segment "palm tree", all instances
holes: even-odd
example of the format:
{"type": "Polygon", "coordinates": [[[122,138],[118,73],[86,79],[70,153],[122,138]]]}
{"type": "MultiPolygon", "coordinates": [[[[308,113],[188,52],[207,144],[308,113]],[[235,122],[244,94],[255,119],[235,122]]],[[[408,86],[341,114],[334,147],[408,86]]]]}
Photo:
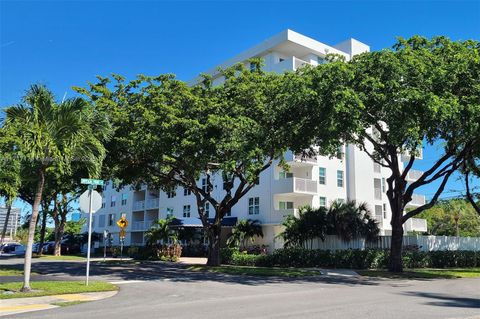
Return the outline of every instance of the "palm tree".
{"type": "Polygon", "coordinates": [[[150,230],[145,233],[146,244],[149,246],[156,246],[159,242],[166,243],[170,241],[176,242],[178,237],[177,231],[171,228],[171,224],[174,218],[169,216],[167,219],[159,219],[150,229],[150,230]]]}
{"type": "Polygon", "coordinates": [[[285,228],[283,232],[278,235],[284,240],[284,245],[287,247],[304,247],[304,245],[310,241],[310,246],[313,247],[313,240],[317,238],[324,240],[327,229],[327,213],[325,208],[321,207],[315,209],[309,206],[300,208],[298,218],[291,215],[287,217],[283,223],[285,228]]]}
{"type": "Polygon", "coordinates": [[[53,94],[46,87],[39,85],[34,85],[28,90],[21,104],[6,108],[5,127],[14,132],[16,136],[14,151],[23,158],[22,165],[27,168],[22,171],[30,171],[30,175],[23,175],[22,179],[29,180],[33,186],[32,216],[30,220],[24,267],[24,281],[22,291],[30,291],[30,280],[32,249],[37,219],[44,189],[46,174],[59,175],[69,172],[74,162],[82,163],[88,169],[91,176],[95,176],[99,174],[101,164],[105,155],[105,150],[103,143],[108,136],[108,122],[82,99],[76,98],[68,100],[59,104],[55,103],[53,94]]]}
{"type": "Polygon", "coordinates": [[[250,219],[246,220],[242,220],[238,222],[233,228],[231,236],[227,239],[227,245],[231,247],[238,247],[241,249],[245,249],[249,240],[253,243],[255,237],[263,237],[263,232],[259,220],[253,220],[250,219]]]}
{"type": "Polygon", "coordinates": [[[371,214],[366,203],[362,203],[358,204],[354,201],[342,202],[337,201],[332,203],[327,213],[328,229],[327,233],[331,235],[336,235],[346,242],[359,238],[364,238],[368,241],[373,241],[377,239],[379,232],[378,223],[370,217],[371,214]]]}

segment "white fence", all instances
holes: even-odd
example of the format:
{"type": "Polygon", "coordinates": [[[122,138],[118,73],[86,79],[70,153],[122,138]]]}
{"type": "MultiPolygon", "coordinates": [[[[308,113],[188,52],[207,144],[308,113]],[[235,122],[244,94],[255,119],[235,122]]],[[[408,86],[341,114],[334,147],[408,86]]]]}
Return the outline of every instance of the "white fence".
{"type": "MultiPolygon", "coordinates": [[[[403,246],[418,246],[419,250],[424,251],[451,250],[459,250],[480,251],[480,237],[465,237],[443,236],[404,236],[403,241],[403,246]]],[[[377,242],[371,243],[365,241],[365,239],[357,239],[349,242],[345,242],[337,236],[328,235],[323,242],[321,239],[316,239],[311,243],[309,242],[305,244],[305,248],[328,250],[335,250],[358,249],[363,250],[367,248],[380,249],[390,249],[391,236],[380,236],[377,242]]]]}

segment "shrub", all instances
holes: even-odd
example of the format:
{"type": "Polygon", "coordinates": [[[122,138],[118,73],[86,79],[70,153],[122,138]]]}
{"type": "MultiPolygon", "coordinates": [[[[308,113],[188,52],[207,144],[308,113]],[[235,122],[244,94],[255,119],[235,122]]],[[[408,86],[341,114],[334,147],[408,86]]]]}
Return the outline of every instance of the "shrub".
{"type": "MultiPolygon", "coordinates": [[[[222,258],[222,263],[227,264],[250,266],[281,267],[299,267],[308,268],[313,267],[336,268],[365,269],[382,269],[387,268],[389,256],[389,250],[383,250],[368,249],[364,250],[340,250],[336,251],[324,250],[311,250],[300,248],[285,248],[276,250],[272,254],[266,255],[258,255],[243,253],[237,250],[227,249],[222,250],[221,254],[222,258]]],[[[476,267],[480,266],[480,253],[472,251],[444,251],[424,252],[416,250],[408,250],[403,252],[403,263],[406,268],[421,268],[430,267],[435,268],[458,267],[476,267]]]]}

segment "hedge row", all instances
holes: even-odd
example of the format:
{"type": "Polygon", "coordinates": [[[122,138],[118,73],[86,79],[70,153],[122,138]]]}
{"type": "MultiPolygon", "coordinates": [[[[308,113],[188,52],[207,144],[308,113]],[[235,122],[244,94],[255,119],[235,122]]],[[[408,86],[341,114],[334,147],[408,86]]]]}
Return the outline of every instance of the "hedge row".
{"type": "MultiPolygon", "coordinates": [[[[222,263],[227,264],[247,266],[284,267],[314,267],[337,268],[364,269],[382,269],[387,268],[389,256],[389,250],[376,250],[372,249],[362,250],[341,250],[337,251],[323,250],[311,250],[300,248],[291,248],[287,249],[279,249],[268,255],[255,255],[243,253],[237,250],[227,249],[223,249],[221,253],[222,263]]],[[[403,265],[407,268],[424,268],[428,267],[435,268],[466,267],[480,267],[480,252],[468,251],[434,251],[430,252],[414,251],[403,251],[403,265]]]]}

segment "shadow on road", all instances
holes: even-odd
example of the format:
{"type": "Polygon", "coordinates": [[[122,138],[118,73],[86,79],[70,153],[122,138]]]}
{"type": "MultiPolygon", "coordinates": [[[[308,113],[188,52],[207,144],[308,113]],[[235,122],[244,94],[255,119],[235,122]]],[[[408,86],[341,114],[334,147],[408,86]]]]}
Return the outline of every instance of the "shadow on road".
{"type": "MultiPolygon", "coordinates": [[[[143,280],[147,281],[160,280],[167,280],[175,282],[203,282],[208,281],[249,285],[259,285],[275,283],[312,283],[316,282],[329,284],[352,285],[379,285],[378,281],[364,277],[360,278],[352,276],[320,276],[298,277],[290,278],[286,277],[233,275],[227,274],[213,273],[201,271],[192,271],[188,270],[189,265],[175,263],[159,262],[149,262],[135,263],[131,262],[108,264],[110,263],[92,262],[90,269],[90,276],[103,280],[113,281],[134,280],[143,280]]],[[[50,261],[46,262],[41,261],[37,261],[32,264],[32,270],[44,276],[38,276],[33,280],[83,280],[85,275],[85,262],[50,261]]],[[[0,281],[13,281],[14,278],[1,277],[0,281]]]]}
{"type": "Polygon", "coordinates": [[[480,308],[480,299],[476,298],[468,298],[448,295],[446,294],[435,293],[421,292],[406,292],[402,294],[410,296],[426,298],[431,300],[424,303],[430,305],[445,307],[475,308],[480,308]]]}

